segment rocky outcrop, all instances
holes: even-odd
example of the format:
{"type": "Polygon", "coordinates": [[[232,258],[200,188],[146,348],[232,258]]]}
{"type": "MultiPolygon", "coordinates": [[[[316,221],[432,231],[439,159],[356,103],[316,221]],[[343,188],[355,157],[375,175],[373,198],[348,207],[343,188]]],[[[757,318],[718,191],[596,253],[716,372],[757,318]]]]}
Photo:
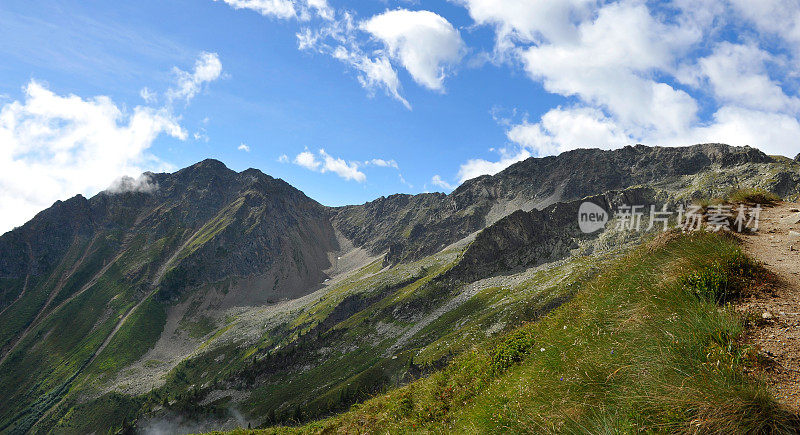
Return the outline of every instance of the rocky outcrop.
{"type": "Polygon", "coordinates": [[[386,263],[392,264],[428,255],[491,224],[497,219],[516,210],[542,209],[554,203],[574,200],[608,191],[675,180],[683,176],[698,174],[713,167],[724,168],[747,164],[765,164],[774,162],[773,158],[756,149],[748,147],[733,147],[721,144],[702,144],[688,147],[648,147],[643,145],[629,146],[618,150],[580,149],[542,158],[530,158],[515,164],[493,176],[482,176],[466,181],[450,194],[393,195],[361,205],[334,209],[333,224],[357,244],[376,254],[387,252],[386,263]],[[494,210],[501,210],[500,216],[492,216],[494,210]]]}
{"type": "Polygon", "coordinates": [[[127,282],[160,281],[158,274],[174,270],[192,279],[173,279],[172,284],[182,288],[189,283],[198,284],[229,278],[266,274],[279,269],[282,275],[298,278],[284,281],[303,286],[308,292],[325,279],[324,269],[329,267],[328,253],[338,248],[328,209],[285,182],[252,169],[236,173],[217,160],[206,160],[171,174],[146,174],[158,187],[155,191],[102,192],[88,200],[79,195],[66,201],[59,201],[24,225],[0,236],[0,278],[17,284],[12,288],[4,288],[1,300],[10,301],[21,291],[24,278],[29,275],[35,280],[53,273],[59,264],[67,269],[80,258],[66,258],[69,250],[94,252],[102,240],[108,254],[100,262],[105,264],[124,251],[133,249],[142,250],[142,266],[127,273],[127,282]],[[147,250],[149,246],[161,246],[160,251],[147,250]]]}
{"type": "Polygon", "coordinates": [[[618,207],[625,205],[641,205],[645,208],[657,203],[656,192],[648,188],[632,188],[621,191],[613,191],[575,201],[554,204],[543,209],[526,212],[519,210],[509,215],[480,232],[464,253],[459,263],[448,272],[446,278],[462,282],[471,282],[490,276],[557,260],[567,257],[572,249],[577,247],[578,241],[597,237],[600,233],[583,234],[578,225],[578,216],[580,205],[585,202],[590,202],[599,206],[611,216],[618,207]]]}

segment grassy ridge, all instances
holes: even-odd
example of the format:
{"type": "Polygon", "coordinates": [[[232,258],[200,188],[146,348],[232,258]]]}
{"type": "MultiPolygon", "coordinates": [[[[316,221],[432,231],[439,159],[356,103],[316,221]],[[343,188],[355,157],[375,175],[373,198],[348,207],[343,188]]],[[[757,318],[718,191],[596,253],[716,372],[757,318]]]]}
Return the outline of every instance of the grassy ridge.
{"type": "Polygon", "coordinates": [[[712,233],[661,239],[613,262],[606,272],[584,285],[575,298],[538,321],[523,325],[500,338],[480,344],[454,360],[445,370],[354,407],[349,412],[301,427],[267,429],[267,433],[295,431],[313,433],[352,432],[579,432],[608,433],[646,431],[721,433],[767,432],[776,433],[796,431],[798,418],[782,409],[760,381],[744,372],[757,361],[754,351],[738,342],[743,330],[741,320],[731,307],[718,305],[722,295],[735,295],[759,277],[759,268],[743,255],[735,241],[712,233]]]}

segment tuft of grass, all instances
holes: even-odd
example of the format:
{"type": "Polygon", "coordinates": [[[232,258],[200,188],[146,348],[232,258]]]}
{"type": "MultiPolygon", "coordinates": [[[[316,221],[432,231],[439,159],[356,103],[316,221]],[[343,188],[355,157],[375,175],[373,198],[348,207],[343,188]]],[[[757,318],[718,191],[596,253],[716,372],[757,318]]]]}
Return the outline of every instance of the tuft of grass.
{"type": "Polygon", "coordinates": [[[697,198],[692,200],[693,204],[700,207],[704,210],[708,210],[712,206],[724,204],[726,202],[720,198],[715,197],[713,198],[697,198]]]}
{"type": "Polygon", "coordinates": [[[781,199],[778,195],[761,188],[741,188],[743,189],[738,189],[730,193],[728,197],[728,202],[736,204],[741,203],[754,204],[771,205],[780,201],[781,199]]]}
{"type": "Polygon", "coordinates": [[[763,274],[760,266],[740,251],[735,251],[729,256],[714,260],[708,265],[698,270],[680,277],[680,281],[685,289],[699,297],[708,299],[713,302],[724,303],[739,296],[744,289],[748,286],[751,280],[763,274]]]}
{"type": "Polygon", "coordinates": [[[728,305],[720,305],[757,276],[757,266],[743,255],[734,239],[711,233],[695,233],[671,239],[655,247],[646,246],[611,262],[601,275],[587,282],[573,299],[537,321],[523,324],[504,336],[489,339],[455,358],[446,368],[430,376],[353,406],[348,412],[303,426],[268,428],[263,433],[386,433],[449,432],[619,433],[640,432],[697,433],[796,433],[800,427],[800,419],[780,406],[762,381],[744,371],[752,362],[752,350],[740,343],[744,327],[741,317],[728,305]]]}

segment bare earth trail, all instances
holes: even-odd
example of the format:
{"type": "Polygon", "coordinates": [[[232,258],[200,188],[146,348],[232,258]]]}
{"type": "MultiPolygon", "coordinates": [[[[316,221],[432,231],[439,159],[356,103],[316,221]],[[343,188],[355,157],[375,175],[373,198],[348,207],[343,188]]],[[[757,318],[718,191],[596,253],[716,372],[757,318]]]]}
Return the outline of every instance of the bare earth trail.
{"type": "Polygon", "coordinates": [[[749,339],[776,363],[768,371],[768,378],[780,401],[794,411],[800,411],[800,203],[783,203],[773,207],[767,207],[762,210],[758,233],[743,236],[745,250],[750,256],[763,263],[766,268],[777,276],[777,282],[771,286],[771,292],[753,295],[741,302],[737,309],[755,313],[764,320],[763,325],[749,332],[749,339]]]}

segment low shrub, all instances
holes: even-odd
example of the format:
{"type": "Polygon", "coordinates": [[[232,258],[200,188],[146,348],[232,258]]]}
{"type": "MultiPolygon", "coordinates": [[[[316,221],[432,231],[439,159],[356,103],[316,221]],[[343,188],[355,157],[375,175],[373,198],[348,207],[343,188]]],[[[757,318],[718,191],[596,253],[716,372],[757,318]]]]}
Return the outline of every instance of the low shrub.
{"type": "Polygon", "coordinates": [[[757,204],[770,205],[780,201],[781,199],[778,195],[761,188],[743,188],[733,191],[728,197],[728,202],[736,204],[740,203],[757,204]]]}
{"type": "Polygon", "coordinates": [[[747,285],[748,281],[756,277],[760,269],[759,265],[739,251],[733,251],[728,257],[715,260],[709,265],[702,268],[681,278],[681,283],[683,287],[697,296],[719,303],[724,303],[740,295],[743,288],[747,285]]]}

